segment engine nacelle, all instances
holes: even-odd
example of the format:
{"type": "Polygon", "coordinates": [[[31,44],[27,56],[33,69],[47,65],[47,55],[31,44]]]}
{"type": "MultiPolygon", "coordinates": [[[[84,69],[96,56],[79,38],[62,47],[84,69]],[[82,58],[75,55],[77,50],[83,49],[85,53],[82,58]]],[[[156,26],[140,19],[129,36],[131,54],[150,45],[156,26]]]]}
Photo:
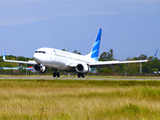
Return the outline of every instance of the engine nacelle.
{"type": "Polygon", "coordinates": [[[79,73],[87,73],[91,71],[89,70],[91,70],[89,66],[85,64],[78,64],[76,67],[76,71],[79,73]]]}
{"type": "Polygon", "coordinates": [[[47,67],[45,66],[36,64],[35,66],[34,64],[34,69],[39,72],[42,73],[46,73],[47,69],[47,67]]]}

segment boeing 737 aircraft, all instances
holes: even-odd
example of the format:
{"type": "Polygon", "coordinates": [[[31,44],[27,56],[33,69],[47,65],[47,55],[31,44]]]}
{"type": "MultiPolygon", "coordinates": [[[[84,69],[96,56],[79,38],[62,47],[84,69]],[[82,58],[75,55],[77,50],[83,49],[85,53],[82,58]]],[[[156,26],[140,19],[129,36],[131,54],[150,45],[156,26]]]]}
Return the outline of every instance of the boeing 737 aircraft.
{"type": "Polygon", "coordinates": [[[52,48],[46,48],[48,47],[41,48],[36,50],[34,54],[34,61],[26,61],[28,62],[22,61],[6,60],[5,57],[5,51],[4,49],[3,60],[6,62],[22,63],[27,64],[33,64],[35,70],[39,72],[44,73],[46,72],[48,67],[52,68],[54,70],[53,77],[60,77],[60,72],[57,71],[77,72],[78,73],[78,77],[85,77],[85,73],[86,74],[91,71],[91,68],[96,68],[106,67],[110,65],[114,65],[124,63],[135,63],[144,62],[148,62],[148,60],[143,60],[125,61],[118,61],[120,60],[112,61],[98,61],[98,57],[100,44],[102,29],[99,29],[98,35],[97,36],[90,53],[86,55],[82,55],[76,54],[69,52],[64,51],[52,48]]]}

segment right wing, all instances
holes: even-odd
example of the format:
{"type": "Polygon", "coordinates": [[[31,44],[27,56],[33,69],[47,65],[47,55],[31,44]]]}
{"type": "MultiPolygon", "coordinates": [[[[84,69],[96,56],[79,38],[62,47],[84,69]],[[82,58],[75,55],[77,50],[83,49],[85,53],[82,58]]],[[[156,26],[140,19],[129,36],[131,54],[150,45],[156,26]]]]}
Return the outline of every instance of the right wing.
{"type": "Polygon", "coordinates": [[[37,64],[35,61],[22,61],[10,60],[5,60],[3,61],[8,62],[18,63],[29,64],[34,64],[32,65],[37,64]]]}
{"type": "Polygon", "coordinates": [[[5,55],[5,51],[4,49],[3,60],[6,62],[10,62],[17,63],[30,64],[34,64],[32,65],[37,64],[36,62],[31,60],[29,61],[22,61],[10,60],[6,60],[5,55]]]}

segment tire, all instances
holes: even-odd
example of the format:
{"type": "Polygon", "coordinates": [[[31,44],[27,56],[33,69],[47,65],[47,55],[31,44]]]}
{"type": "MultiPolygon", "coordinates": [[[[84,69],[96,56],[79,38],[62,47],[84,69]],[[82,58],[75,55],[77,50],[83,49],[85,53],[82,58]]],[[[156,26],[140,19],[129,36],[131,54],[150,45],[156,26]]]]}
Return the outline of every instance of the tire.
{"type": "Polygon", "coordinates": [[[83,79],[85,76],[86,75],[82,73],[78,73],[78,78],[82,77],[83,79]]]}
{"type": "Polygon", "coordinates": [[[57,73],[57,77],[60,77],[60,73],[58,71],[57,73]]]}
{"type": "Polygon", "coordinates": [[[85,76],[85,74],[82,74],[82,78],[86,77],[85,76]]]}
{"type": "Polygon", "coordinates": [[[53,75],[53,77],[56,77],[56,72],[54,72],[53,75]]]}
{"type": "Polygon", "coordinates": [[[82,77],[81,76],[81,73],[78,73],[78,78],[82,77]]]}

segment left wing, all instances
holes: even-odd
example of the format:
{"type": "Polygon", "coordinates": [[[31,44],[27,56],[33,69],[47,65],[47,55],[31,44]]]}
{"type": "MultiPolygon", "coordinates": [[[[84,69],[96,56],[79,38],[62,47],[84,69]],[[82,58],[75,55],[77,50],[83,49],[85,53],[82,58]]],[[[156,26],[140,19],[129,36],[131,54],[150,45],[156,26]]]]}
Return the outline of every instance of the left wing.
{"type": "Polygon", "coordinates": [[[148,62],[148,60],[135,60],[131,61],[127,60],[121,61],[117,60],[119,61],[104,61],[106,62],[101,61],[89,63],[87,64],[91,67],[101,66],[114,65],[127,63],[137,63],[144,62],[148,62]]]}
{"type": "MultiPolygon", "coordinates": [[[[96,67],[105,67],[111,65],[115,65],[127,63],[137,63],[144,62],[148,62],[148,60],[131,60],[133,61],[129,60],[125,60],[123,61],[117,60],[119,61],[100,61],[88,63],[86,64],[89,65],[91,68],[96,67]]],[[[67,66],[71,67],[75,67],[79,64],[77,63],[71,63],[67,66]]]]}

